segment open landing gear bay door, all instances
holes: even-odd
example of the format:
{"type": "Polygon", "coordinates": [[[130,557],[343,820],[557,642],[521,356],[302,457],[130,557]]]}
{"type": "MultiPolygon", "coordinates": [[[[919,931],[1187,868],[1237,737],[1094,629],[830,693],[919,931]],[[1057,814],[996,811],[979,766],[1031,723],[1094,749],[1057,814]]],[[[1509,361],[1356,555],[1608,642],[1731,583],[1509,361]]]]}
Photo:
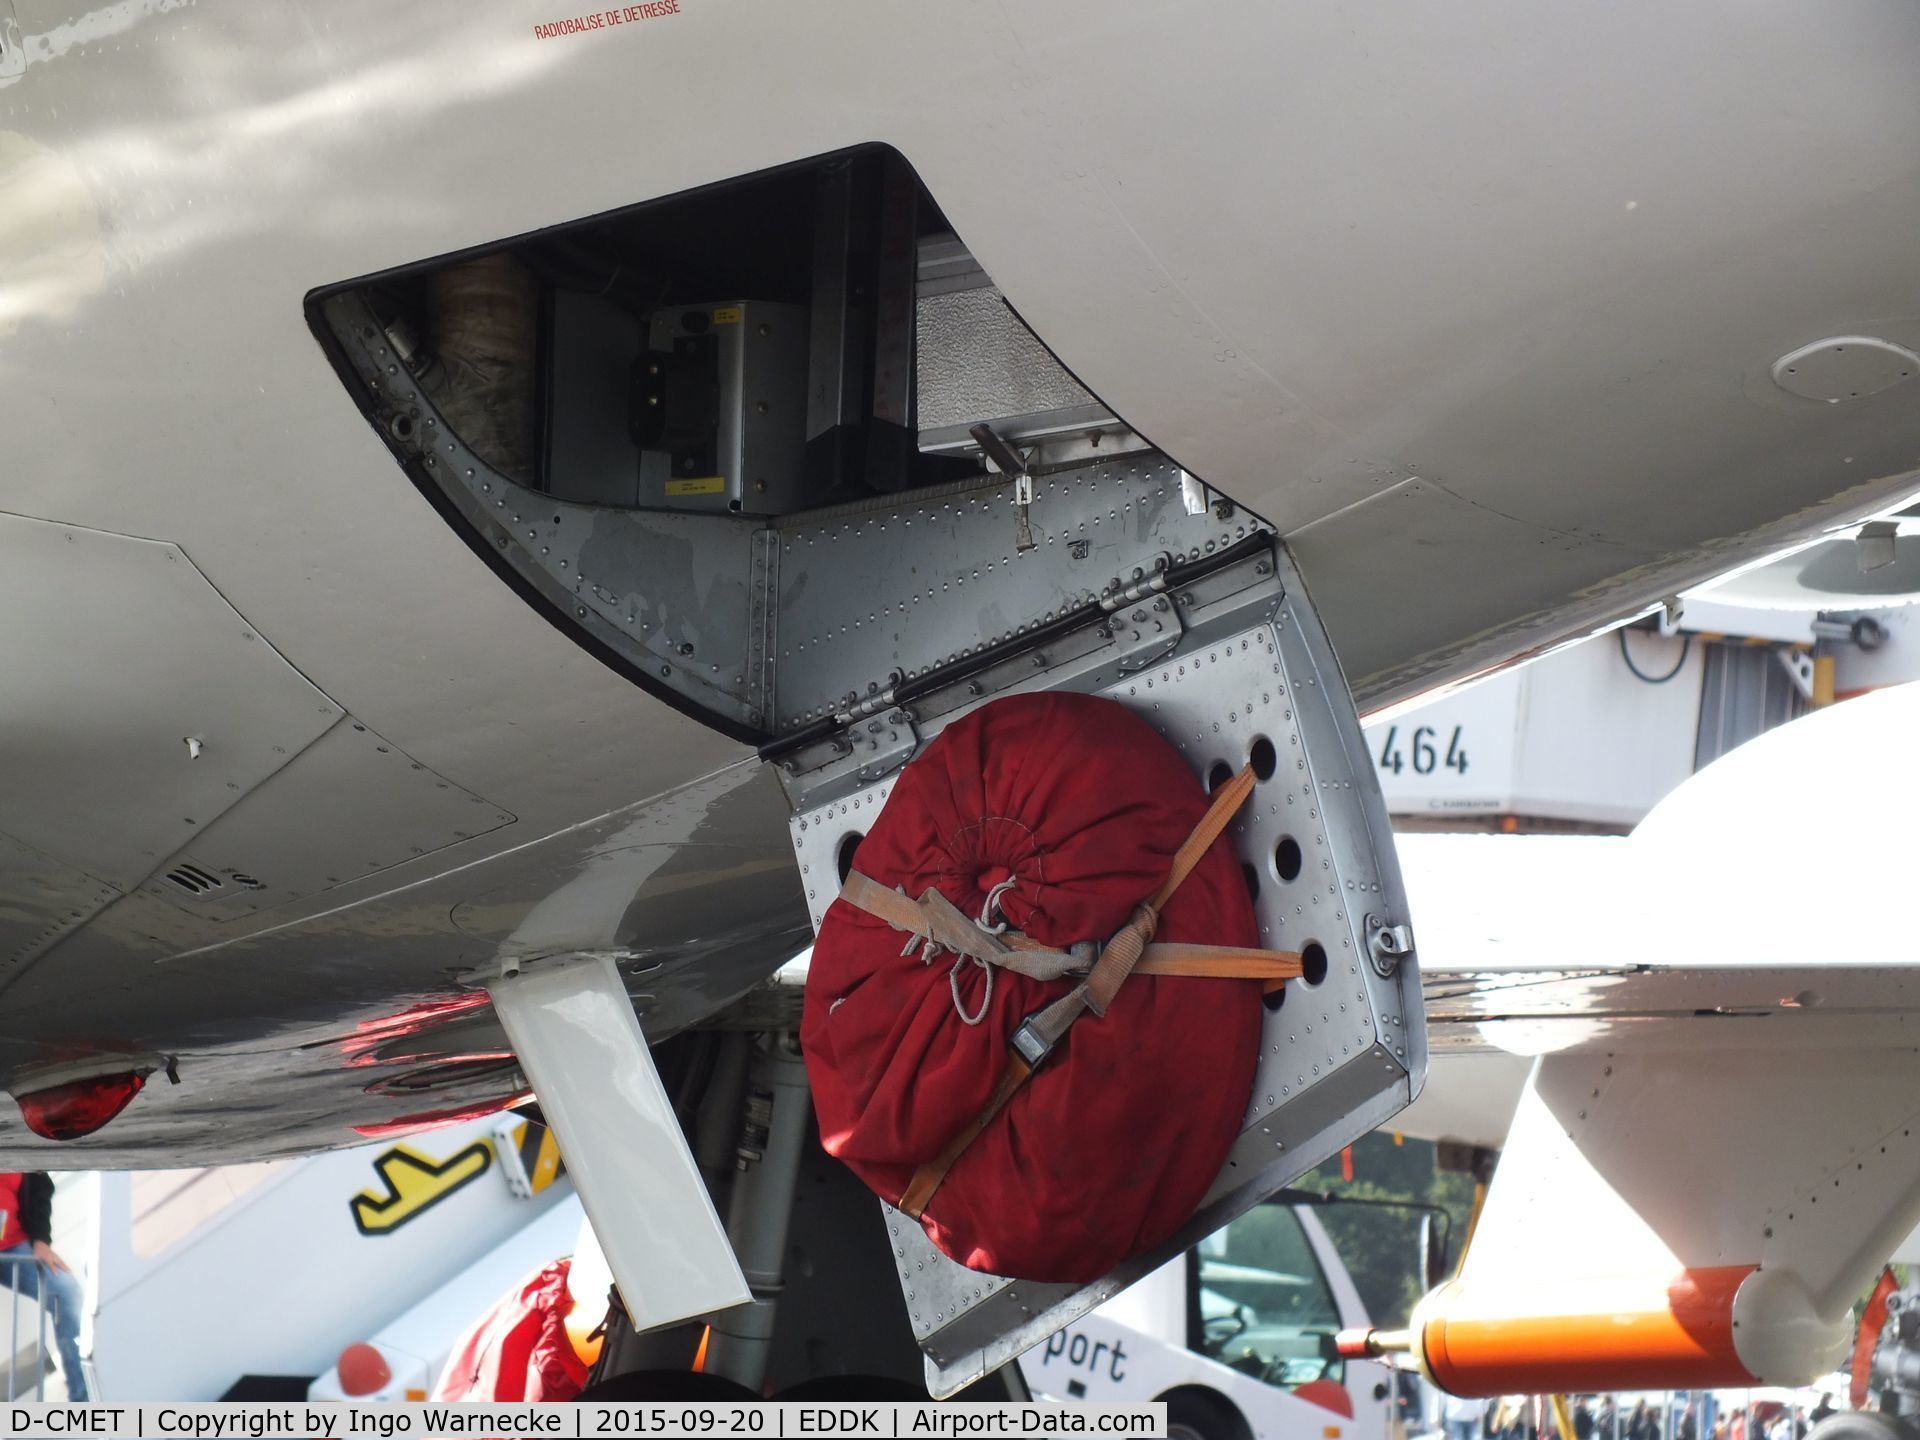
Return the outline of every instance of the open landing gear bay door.
{"type": "Polygon", "coordinates": [[[934,1247],[918,1223],[888,1206],[885,1220],[931,1392],[948,1395],[1011,1359],[1396,1114],[1418,1091],[1425,1069],[1424,1031],[1411,932],[1384,807],[1339,668],[1285,548],[1227,502],[1214,500],[1159,457],[1129,458],[1035,477],[1031,511],[1041,527],[1037,552],[1015,553],[1012,508],[1001,491],[962,493],[895,509],[813,520],[779,531],[768,555],[781,603],[780,651],[826,642],[803,617],[809,604],[831,615],[858,610],[869,625],[832,640],[836,717],[772,748],[793,802],[792,837],[816,928],[852,866],[854,849],[888,800],[896,775],[946,724],[997,697],[1060,688],[1117,700],[1151,723],[1210,785],[1250,764],[1258,784],[1229,831],[1253,899],[1263,946],[1301,953],[1304,971],[1265,1011],[1258,1069],[1239,1137],[1200,1209],[1173,1239],[1086,1286],[1017,1281],[962,1268],[934,1247]]]}
{"type": "MultiPolygon", "coordinates": [[[[1286,548],[1262,521],[1176,466],[1068,374],[1008,306],[897,154],[867,146],[316,291],[309,317],[355,400],[417,487],[474,550],[556,627],[660,701],[759,749],[787,790],[795,851],[816,928],[903,768],[952,722],[998,697],[1049,689],[1109,697],[1153,725],[1211,790],[1245,767],[1258,779],[1227,833],[1241,860],[1262,948],[1298,954],[1303,971],[1261,1016],[1258,1068],[1240,1132],[1197,1214],[1163,1245],[1088,1286],[1010,1281],[954,1266],[901,1214],[887,1216],[904,1295],[935,1394],[948,1394],[1016,1355],[1395,1114],[1420,1088],[1426,1057],[1412,934],[1382,800],[1340,670],[1286,548]]],[[[1156,1103],[1180,1104],[1181,1075],[1152,1076],[1156,1103]]]]}

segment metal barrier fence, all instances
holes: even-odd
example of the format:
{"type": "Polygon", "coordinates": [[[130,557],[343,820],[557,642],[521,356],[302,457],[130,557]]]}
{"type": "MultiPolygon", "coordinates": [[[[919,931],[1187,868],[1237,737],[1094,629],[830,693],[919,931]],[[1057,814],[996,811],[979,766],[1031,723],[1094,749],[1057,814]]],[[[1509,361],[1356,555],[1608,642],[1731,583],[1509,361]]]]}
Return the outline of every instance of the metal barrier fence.
{"type": "Polygon", "coordinates": [[[5,1398],[44,1400],[47,1375],[50,1369],[48,1276],[45,1267],[33,1255],[0,1255],[0,1283],[8,1298],[9,1313],[8,1343],[4,1357],[5,1398]],[[18,1283],[26,1267],[34,1267],[35,1295],[23,1295],[18,1283]],[[32,1338],[31,1373],[22,1364],[22,1335],[32,1338]]]}

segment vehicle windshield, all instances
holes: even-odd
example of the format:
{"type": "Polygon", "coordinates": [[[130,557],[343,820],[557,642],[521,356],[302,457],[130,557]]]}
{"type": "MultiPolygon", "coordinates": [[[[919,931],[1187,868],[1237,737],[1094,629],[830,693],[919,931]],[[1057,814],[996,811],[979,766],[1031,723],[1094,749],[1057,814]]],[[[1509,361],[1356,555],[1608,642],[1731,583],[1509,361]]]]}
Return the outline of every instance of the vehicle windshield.
{"type": "Polygon", "coordinates": [[[1339,1360],[1327,1358],[1326,1340],[1341,1328],[1337,1307],[1299,1220],[1290,1206],[1260,1205],[1200,1243],[1198,1250],[1198,1297],[1202,1354],[1272,1384],[1291,1387],[1322,1379],[1340,1380],[1343,1368],[1339,1360]]]}

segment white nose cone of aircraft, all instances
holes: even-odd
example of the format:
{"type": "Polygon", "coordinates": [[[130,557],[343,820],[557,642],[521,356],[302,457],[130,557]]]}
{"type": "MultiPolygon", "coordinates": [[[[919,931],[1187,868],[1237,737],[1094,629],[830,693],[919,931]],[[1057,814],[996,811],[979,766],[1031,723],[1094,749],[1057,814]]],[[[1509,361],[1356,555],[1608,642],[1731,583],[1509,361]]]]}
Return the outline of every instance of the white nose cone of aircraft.
{"type": "MultiPolygon", "coordinates": [[[[1664,958],[1705,966],[1920,965],[1920,928],[1910,922],[1916,860],[1920,855],[1920,750],[1911,741],[1920,726],[1920,684],[1905,684],[1846,701],[1769,731],[1712,763],[1664,799],[1633,831],[1623,908],[1637,933],[1655,939],[1664,958]]],[[[1824,1002],[1817,985],[1792,1003],[1817,1010],[1824,1002]]]]}

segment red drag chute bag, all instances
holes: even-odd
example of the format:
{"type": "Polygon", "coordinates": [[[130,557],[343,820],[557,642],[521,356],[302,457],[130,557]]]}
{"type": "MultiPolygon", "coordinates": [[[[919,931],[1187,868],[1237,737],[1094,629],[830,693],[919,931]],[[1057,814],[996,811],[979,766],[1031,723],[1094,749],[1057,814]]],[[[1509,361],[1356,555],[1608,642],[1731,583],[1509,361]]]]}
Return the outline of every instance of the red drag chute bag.
{"type": "MultiPolygon", "coordinates": [[[[1040,1281],[1087,1282],[1170,1237],[1193,1213],[1223,1165],[1249,1100],[1259,1043],[1262,991],[1258,981],[1133,973],[1102,1016],[1085,1015],[961,1154],[927,1203],[920,1223],[945,1255],[975,1270],[1040,1281]]],[[[998,912],[1017,931],[1056,950],[1111,937],[1167,878],[1174,856],[1208,811],[1208,795],[1182,757],[1143,720],[1118,703],[1069,693],[999,699],[949,726],[905,770],[853,858],[854,869],[913,898],[932,886],[971,920],[1005,879],[998,912]]],[[[916,938],[840,898],[824,914],[807,981],[802,1039],[824,1146],[887,1202],[898,1204],[917,1167],[939,1154],[986,1107],[1008,1061],[1010,1038],[1024,1019],[1070,990],[1071,979],[1039,980],[996,967],[990,995],[984,965],[942,953],[923,963],[916,938]]],[[[1251,947],[1259,943],[1254,913],[1237,855],[1223,836],[1162,907],[1158,940],[1251,947]]]]}

